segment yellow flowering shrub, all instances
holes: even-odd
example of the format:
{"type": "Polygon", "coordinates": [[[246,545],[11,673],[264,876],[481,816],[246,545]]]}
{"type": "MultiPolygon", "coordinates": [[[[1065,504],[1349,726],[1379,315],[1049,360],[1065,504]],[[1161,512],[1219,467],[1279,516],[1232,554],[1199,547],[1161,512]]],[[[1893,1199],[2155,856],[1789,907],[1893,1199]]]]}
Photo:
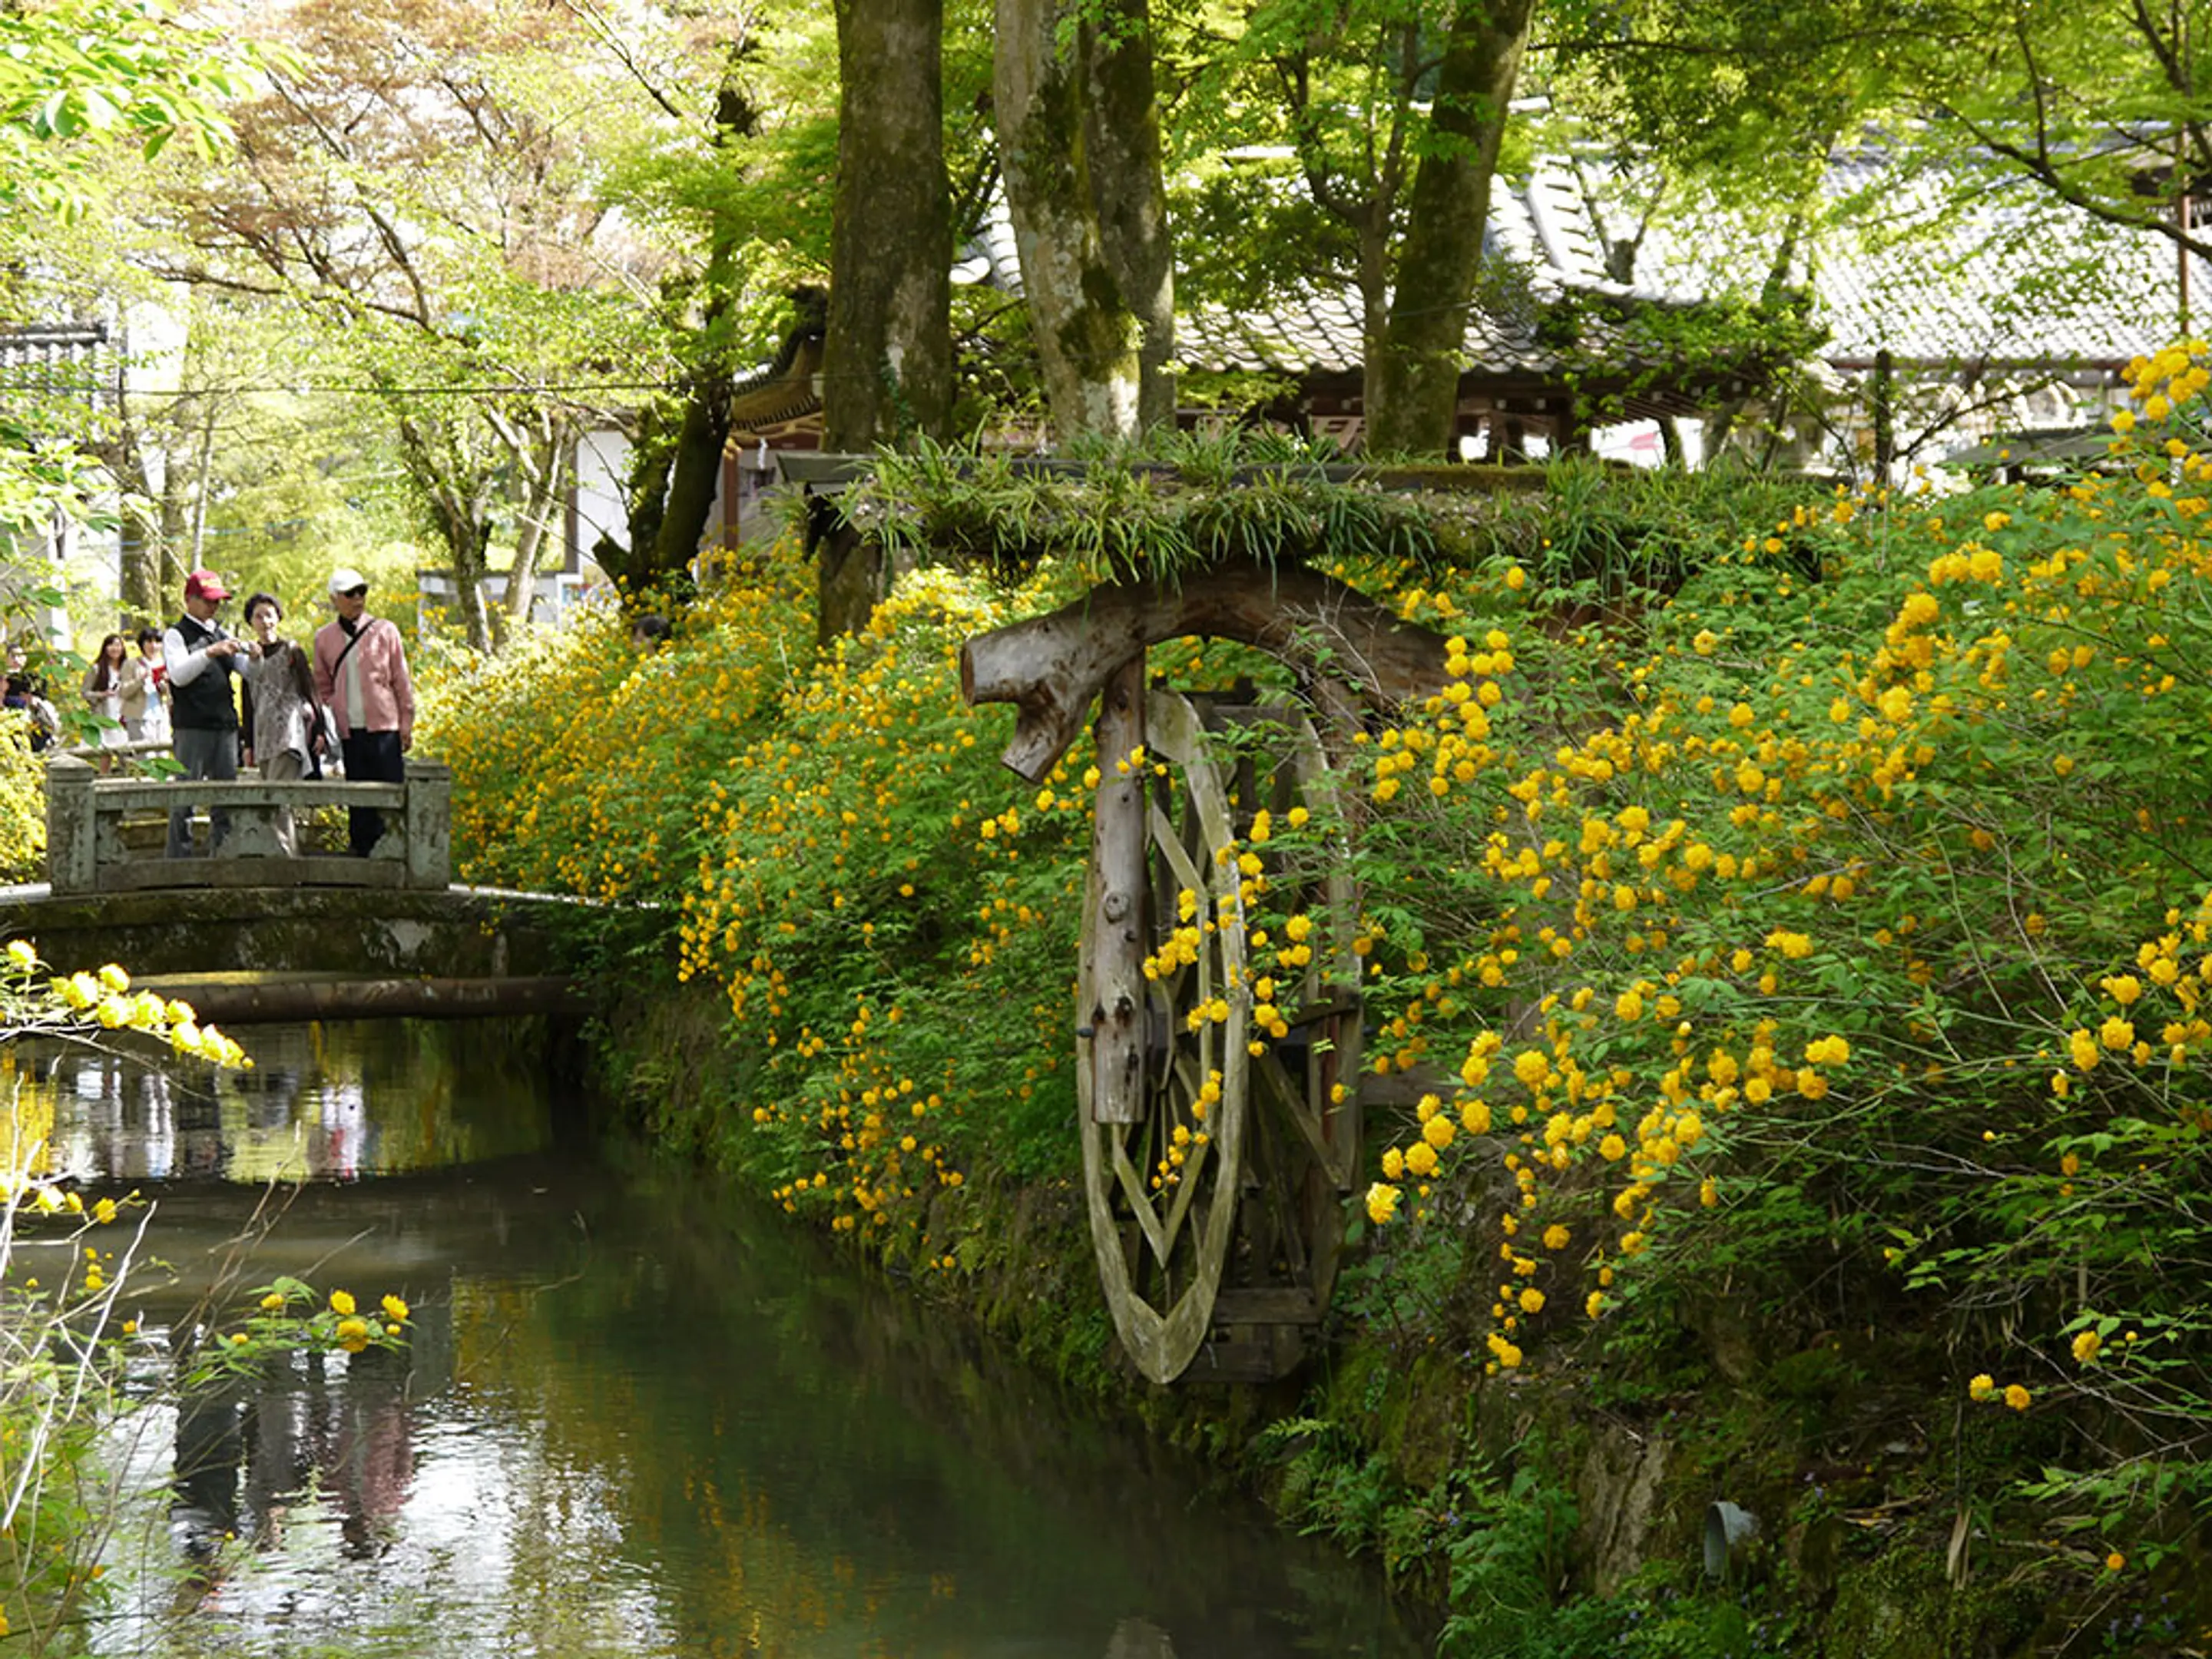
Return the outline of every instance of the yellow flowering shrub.
{"type": "Polygon", "coordinates": [[[0,881],[23,883],[42,878],[46,844],[44,761],[29,748],[29,716],[11,709],[0,717],[0,881]]]}
{"type": "MultiPolygon", "coordinates": [[[[2097,1422],[2126,1401],[2160,1416],[2143,1458],[2193,1469],[2212,1427],[2212,1310],[2201,1299],[2212,1182],[2212,1081],[2206,1066],[2212,827],[2201,783],[2212,743],[2212,459],[2191,421],[2212,374],[2195,342],[2136,368],[2140,416],[2122,420],[2113,464],[2056,489],[1999,488],[1951,498],[1844,490],[1771,526],[1751,526],[1633,629],[1562,630],[1559,595],[1518,588],[1495,565],[1412,599],[1408,613],[1456,630],[1445,690],[1363,744],[1370,822],[1363,841],[1374,1068],[1430,1082],[1363,1202],[1389,1260],[1455,1255],[1493,1370],[1533,1368],[1597,1320],[1596,1353],[1665,1352],[1717,1307],[1769,1342],[1807,1340],[1806,1285],[1824,1285],[1828,1322],[1946,1309],[1960,1358],[2023,1372],[1951,1385],[2051,1428],[2047,1461],[2089,1471],[2029,1495],[2053,1498],[2100,1480],[2097,1422]],[[1462,1116],[1486,1128],[1437,1148],[1425,1126],[1462,1116]],[[2010,1340],[1979,1316],[1992,1304],[2021,1311],[2010,1340]]],[[[2212,1495],[2212,1481],[2187,1479],[2113,1503],[2135,1527],[2212,1495]]]]}
{"type": "Polygon", "coordinates": [[[1012,713],[969,708],[960,696],[957,651],[964,637],[1009,618],[1020,597],[934,571],[911,574],[864,631],[816,654],[809,568],[787,547],[733,586],[686,612],[668,647],[641,653],[611,615],[461,673],[426,690],[425,739],[454,767],[456,861],[468,877],[664,906],[653,926],[675,933],[678,977],[715,984],[729,1006],[729,1044],[750,1060],[745,1093],[714,1121],[656,1120],[656,1131],[695,1140],[710,1158],[759,1175],[781,1202],[886,1243],[919,1261],[951,1263],[954,1222],[933,1217],[933,1200],[965,1184],[969,1151],[987,1136],[998,1165],[1031,1174],[1073,1168],[1070,1000],[1089,800],[1062,769],[1037,790],[1000,767],[1012,713]]]}

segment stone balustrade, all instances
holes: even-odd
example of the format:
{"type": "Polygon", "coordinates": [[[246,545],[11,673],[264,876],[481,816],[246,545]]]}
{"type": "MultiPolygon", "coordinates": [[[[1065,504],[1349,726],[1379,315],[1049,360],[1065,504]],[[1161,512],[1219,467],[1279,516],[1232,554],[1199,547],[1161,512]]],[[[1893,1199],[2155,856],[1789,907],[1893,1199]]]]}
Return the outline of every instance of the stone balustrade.
{"type": "Polygon", "coordinates": [[[64,754],[47,763],[47,868],[51,891],[58,896],[168,888],[327,886],[423,890],[449,886],[451,770],[442,763],[408,758],[404,784],[330,781],[163,781],[106,776],[84,760],[64,754]],[[308,809],[328,806],[376,808],[386,812],[386,831],[369,859],[314,851],[286,855],[276,836],[277,812],[289,807],[298,820],[308,809]],[[164,856],[159,836],[126,835],[125,819],[134,815],[165,823],[171,808],[187,805],[200,809],[220,806],[228,814],[228,832],[211,854],[173,860],[164,856]]]}

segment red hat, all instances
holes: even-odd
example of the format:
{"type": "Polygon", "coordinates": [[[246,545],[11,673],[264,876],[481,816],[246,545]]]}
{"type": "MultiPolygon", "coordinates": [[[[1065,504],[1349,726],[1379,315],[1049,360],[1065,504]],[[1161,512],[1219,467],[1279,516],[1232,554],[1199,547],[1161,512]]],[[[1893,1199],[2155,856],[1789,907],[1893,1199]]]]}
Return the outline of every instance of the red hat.
{"type": "Polygon", "coordinates": [[[229,597],[230,592],[216,573],[204,569],[192,571],[188,576],[185,585],[185,597],[211,602],[219,602],[229,597]]]}

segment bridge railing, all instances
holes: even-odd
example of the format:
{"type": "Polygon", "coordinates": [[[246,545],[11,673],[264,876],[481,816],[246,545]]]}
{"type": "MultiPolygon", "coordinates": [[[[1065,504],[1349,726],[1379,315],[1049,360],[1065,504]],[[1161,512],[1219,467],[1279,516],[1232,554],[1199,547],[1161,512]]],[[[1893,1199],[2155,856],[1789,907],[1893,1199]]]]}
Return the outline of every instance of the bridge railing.
{"type": "Polygon", "coordinates": [[[84,760],[61,755],[47,763],[47,858],[49,884],[55,896],[173,888],[295,886],[441,889],[450,885],[450,769],[441,763],[408,758],[404,784],[303,780],[164,781],[105,776],[84,760]],[[369,858],[310,851],[288,856],[277,838],[277,813],[289,807],[302,835],[304,810],[328,806],[379,809],[385,813],[386,831],[369,858]],[[125,834],[125,819],[136,814],[164,823],[170,810],[179,807],[224,809],[229,823],[223,841],[209,854],[173,860],[165,855],[149,823],[140,837],[125,834]]]}

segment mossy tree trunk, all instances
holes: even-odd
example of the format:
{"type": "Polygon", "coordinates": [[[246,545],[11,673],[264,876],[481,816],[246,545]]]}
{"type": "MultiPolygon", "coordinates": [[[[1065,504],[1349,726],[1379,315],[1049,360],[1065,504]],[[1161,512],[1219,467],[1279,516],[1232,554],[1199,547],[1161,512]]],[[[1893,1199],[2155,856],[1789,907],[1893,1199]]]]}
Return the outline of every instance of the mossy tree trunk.
{"type": "Polygon", "coordinates": [[[833,451],[863,452],[915,435],[945,438],[951,405],[950,308],[951,217],[943,152],[941,70],[942,0],[836,0],[841,79],[839,143],[831,255],[832,271],[823,360],[824,446],[833,451]]]}
{"type": "Polygon", "coordinates": [[[1410,192],[1407,229],[1397,264],[1390,316],[1379,353],[1371,351],[1364,393],[1370,453],[1446,454],[1453,437],[1467,315],[1476,293],[1492,176],[1530,22],[1533,0],[1461,0],[1449,25],[1425,144],[1410,192]]]}
{"type": "Polygon", "coordinates": [[[1111,0],[1103,14],[1071,0],[997,0],[994,95],[1002,169],[1052,422],[1061,441],[1083,434],[1133,436],[1141,425],[1146,324],[1125,283],[1155,282],[1147,308],[1172,301],[1164,262],[1150,252],[1132,259],[1108,251],[1109,237],[1126,234],[1132,222],[1151,224],[1164,251],[1166,219],[1118,173],[1149,152],[1157,167],[1158,135],[1150,95],[1149,38],[1132,0],[1111,0]],[[1131,117],[1130,102],[1141,96],[1151,134],[1104,130],[1131,117]],[[1148,59],[1140,76],[1123,54],[1139,52],[1148,59]],[[1101,202],[1112,203],[1111,228],[1101,202]]]}
{"type": "Polygon", "coordinates": [[[1138,419],[1146,429],[1174,420],[1177,401],[1171,368],[1175,345],[1173,258],[1164,191],[1161,126],[1155,91],[1152,31],[1147,0],[1102,0],[1096,15],[1086,18],[1078,39],[1086,70],[1084,141],[1104,255],[1121,295],[1139,328],[1138,419]]]}

